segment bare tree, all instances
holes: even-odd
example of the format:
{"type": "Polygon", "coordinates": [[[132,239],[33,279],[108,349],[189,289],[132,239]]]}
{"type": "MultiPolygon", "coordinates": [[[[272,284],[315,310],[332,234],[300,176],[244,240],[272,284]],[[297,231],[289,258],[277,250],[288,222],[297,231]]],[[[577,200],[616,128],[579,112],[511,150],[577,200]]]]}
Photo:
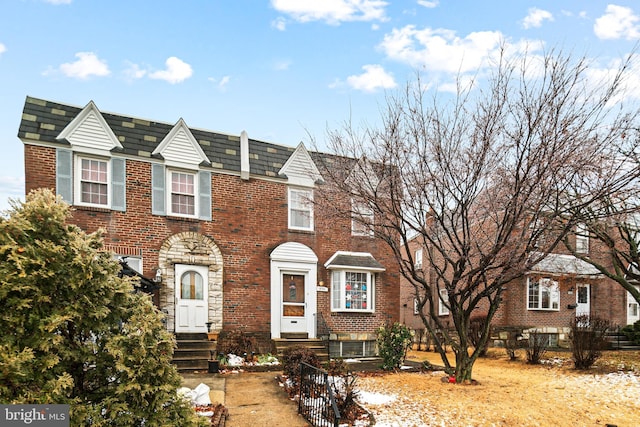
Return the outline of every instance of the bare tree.
{"type": "Polygon", "coordinates": [[[576,245],[576,241],[566,236],[564,240],[565,247],[576,257],[592,265],[604,275],[621,285],[640,304],[640,246],[640,201],[636,198],[640,191],[640,182],[635,182],[636,186],[630,185],[626,192],[620,192],[608,198],[604,198],[594,205],[586,206],[576,210],[573,215],[579,222],[580,226],[575,234],[587,241],[591,240],[600,243],[596,254],[593,249],[586,250],[576,245]]]}
{"type": "Polygon", "coordinates": [[[472,378],[472,366],[490,335],[490,323],[499,306],[503,292],[558,245],[575,224],[571,214],[576,206],[586,206],[622,187],[636,171],[621,168],[622,145],[631,142],[620,135],[636,119],[637,111],[629,112],[613,103],[619,96],[630,63],[626,60],[611,80],[594,85],[588,79],[589,61],[553,51],[541,57],[526,55],[509,59],[503,51],[486,83],[470,87],[459,87],[456,96],[436,95],[429,97],[419,76],[400,93],[388,96],[380,127],[366,126],[359,130],[347,122],[343,128],[329,132],[330,148],[337,155],[324,164],[322,174],[335,184],[318,196],[331,198],[336,215],[350,214],[392,249],[403,277],[413,285],[423,323],[432,336],[446,368],[455,373],[458,383],[472,378]],[[481,312],[487,315],[476,348],[470,348],[469,319],[481,312]],[[415,241],[426,251],[426,265],[418,269],[408,244],[415,241]],[[442,290],[453,324],[449,329],[438,314],[438,299],[442,290]],[[444,348],[450,345],[455,355],[455,369],[444,348]],[[373,215],[361,215],[362,209],[353,206],[367,207],[373,215]]]}

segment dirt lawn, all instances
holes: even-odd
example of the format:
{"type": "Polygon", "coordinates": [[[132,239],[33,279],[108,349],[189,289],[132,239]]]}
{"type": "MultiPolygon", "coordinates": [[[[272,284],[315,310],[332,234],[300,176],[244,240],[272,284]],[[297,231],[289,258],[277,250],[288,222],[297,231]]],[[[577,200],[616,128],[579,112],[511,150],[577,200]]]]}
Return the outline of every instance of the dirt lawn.
{"type": "MultiPolygon", "coordinates": [[[[518,361],[509,361],[503,349],[491,349],[488,358],[479,359],[474,368],[474,378],[479,382],[478,386],[442,383],[443,372],[372,374],[361,374],[356,387],[360,390],[360,403],[374,414],[378,426],[607,426],[640,426],[640,354],[636,352],[606,352],[595,368],[585,371],[574,371],[570,353],[546,353],[543,365],[528,365],[523,351],[518,361]]],[[[417,361],[428,360],[435,365],[442,365],[439,355],[433,352],[411,351],[407,359],[417,361]]]]}

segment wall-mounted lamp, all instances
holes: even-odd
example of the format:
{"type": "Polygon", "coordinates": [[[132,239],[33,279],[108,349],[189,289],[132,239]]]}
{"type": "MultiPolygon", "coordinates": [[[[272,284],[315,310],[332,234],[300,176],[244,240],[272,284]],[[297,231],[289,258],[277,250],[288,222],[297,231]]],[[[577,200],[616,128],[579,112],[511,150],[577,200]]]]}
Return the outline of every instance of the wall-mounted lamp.
{"type": "Polygon", "coordinates": [[[568,294],[571,295],[572,295],[575,288],[573,287],[575,286],[571,286],[568,290],[568,294]]]}
{"type": "Polygon", "coordinates": [[[162,278],[161,269],[158,268],[156,271],[155,277],[153,278],[154,282],[159,283],[161,282],[162,278]]]}

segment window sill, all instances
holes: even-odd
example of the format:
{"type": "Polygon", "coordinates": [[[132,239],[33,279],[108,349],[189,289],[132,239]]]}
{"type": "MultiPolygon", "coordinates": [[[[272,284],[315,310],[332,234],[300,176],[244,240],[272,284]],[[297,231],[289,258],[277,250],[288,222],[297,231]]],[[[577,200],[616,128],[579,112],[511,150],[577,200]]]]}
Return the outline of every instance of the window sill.
{"type": "Polygon", "coordinates": [[[375,311],[363,310],[349,310],[335,309],[337,310],[332,310],[331,312],[332,316],[334,314],[375,314],[375,311]]]}
{"type": "Polygon", "coordinates": [[[309,234],[315,234],[315,230],[311,229],[302,229],[292,228],[288,228],[288,232],[292,233],[309,234]]]}
{"type": "Polygon", "coordinates": [[[550,312],[558,312],[561,310],[558,308],[527,308],[527,311],[533,311],[550,312]]]}
{"type": "Polygon", "coordinates": [[[107,213],[114,212],[108,207],[89,206],[87,205],[73,205],[73,209],[77,210],[97,212],[102,212],[107,213]]]}

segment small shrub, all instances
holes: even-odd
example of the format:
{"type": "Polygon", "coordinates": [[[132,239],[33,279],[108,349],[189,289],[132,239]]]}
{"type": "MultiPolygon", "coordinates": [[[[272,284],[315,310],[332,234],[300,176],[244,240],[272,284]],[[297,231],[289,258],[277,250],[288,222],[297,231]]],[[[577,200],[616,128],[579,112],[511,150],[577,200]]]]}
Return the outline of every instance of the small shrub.
{"type": "Polygon", "coordinates": [[[508,338],[504,340],[504,347],[507,354],[510,360],[514,361],[518,359],[518,350],[522,348],[521,340],[517,339],[519,334],[511,333],[510,331],[508,338]]]}
{"type": "Polygon", "coordinates": [[[527,362],[531,364],[539,364],[547,350],[549,341],[549,337],[548,334],[535,331],[531,331],[529,334],[529,338],[526,349],[527,362]]]}
{"type": "Polygon", "coordinates": [[[326,370],[330,376],[342,376],[348,373],[348,364],[342,359],[334,359],[329,361],[326,366],[326,370]]]}
{"type": "Polygon", "coordinates": [[[360,412],[360,408],[356,401],[359,393],[356,387],[357,381],[357,376],[352,374],[347,374],[341,376],[333,381],[331,385],[336,405],[340,414],[343,419],[349,420],[355,419],[357,414],[360,412]]]}
{"type": "Polygon", "coordinates": [[[404,361],[407,351],[412,344],[412,333],[408,327],[397,322],[390,326],[383,326],[377,329],[377,340],[379,356],[383,359],[382,369],[389,370],[399,368],[404,361]]]}
{"type": "Polygon", "coordinates": [[[299,383],[300,369],[300,364],[303,362],[315,367],[321,367],[318,357],[315,352],[303,346],[293,346],[284,350],[282,361],[284,374],[288,376],[291,381],[295,384],[299,383]]]}
{"type": "Polygon", "coordinates": [[[595,363],[600,356],[607,343],[606,338],[606,334],[611,326],[610,322],[604,319],[587,315],[579,315],[574,318],[571,323],[570,339],[572,343],[572,354],[574,363],[576,369],[588,369],[595,363]]]}
{"type": "Polygon", "coordinates": [[[625,335],[627,339],[631,341],[636,345],[640,345],[640,321],[638,321],[633,324],[624,326],[620,331],[625,335]]]}
{"type": "Polygon", "coordinates": [[[221,336],[220,351],[224,354],[233,354],[238,356],[249,355],[256,352],[257,348],[257,345],[255,337],[249,335],[241,330],[232,330],[221,336]]]}

